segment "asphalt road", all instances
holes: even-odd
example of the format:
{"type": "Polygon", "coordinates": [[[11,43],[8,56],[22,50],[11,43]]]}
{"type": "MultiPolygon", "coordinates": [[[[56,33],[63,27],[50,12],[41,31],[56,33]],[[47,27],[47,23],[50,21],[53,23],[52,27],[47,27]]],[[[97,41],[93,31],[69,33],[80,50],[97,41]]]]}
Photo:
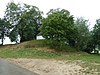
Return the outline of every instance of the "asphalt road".
{"type": "Polygon", "coordinates": [[[6,60],[2,59],[0,59],[0,75],[40,75],[38,74],[37,74],[27,70],[27,69],[22,68],[16,65],[11,63],[6,60]]]}

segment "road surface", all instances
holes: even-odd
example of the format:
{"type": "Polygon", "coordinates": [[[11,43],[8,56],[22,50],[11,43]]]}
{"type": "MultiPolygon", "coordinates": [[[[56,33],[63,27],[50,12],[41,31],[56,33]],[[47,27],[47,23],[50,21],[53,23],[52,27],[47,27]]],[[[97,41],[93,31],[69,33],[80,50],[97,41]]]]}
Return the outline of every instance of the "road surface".
{"type": "Polygon", "coordinates": [[[8,60],[0,59],[0,75],[40,75],[38,74],[37,74],[22,68],[7,61],[8,60]]]}

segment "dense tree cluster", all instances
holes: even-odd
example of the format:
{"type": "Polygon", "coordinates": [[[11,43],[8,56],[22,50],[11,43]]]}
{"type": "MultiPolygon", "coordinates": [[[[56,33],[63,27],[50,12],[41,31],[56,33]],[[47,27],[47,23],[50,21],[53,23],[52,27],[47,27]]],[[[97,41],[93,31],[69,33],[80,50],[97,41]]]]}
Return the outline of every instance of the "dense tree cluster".
{"type": "Polygon", "coordinates": [[[17,42],[17,36],[20,35],[20,40],[21,38],[20,42],[28,41],[29,40],[36,39],[36,37],[39,32],[38,28],[39,28],[41,24],[40,23],[42,18],[41,14],[43,13],[35,6],[33,6],[25,4],[21,5],[22,4],[16,4],[12,2],[8,4],[7,7],[7,8],[5,12],[5,17],[8,22],[9,20],[9,22],[11,25],[11,30],[9,34],[11,34],[9,36],[12,42],[15,41],[17,42]]]}
{"type": "Polygon", "coordinates": [[[18,36],[20,36],[20,42],[28,41],[31,40],[36,39],[37,34],[38,35],[42,35],[45,39],[50,40],[53,46],[56,47],[58,45],[60,47],[68,45],[73,47],[77,49],[78,50],[83,50],[89,52],[90,52],[94,50],[98,47],[99,49],[100,43],[100,19],[97,20],[92,31],[89,30],[89,26],[88,21],[81,17],[81,18],[74,19],[74,16],[70,14],[71,13],[67,10],[63,9],[52,9],[47,13],[47,17],[46,18],[42,17],[42,13],[43,14],[39,9],[38,7],[30,5],[24,4],[16,4],[13,2],[9,2],[6,8],[5,15],[3,19],[0,19],[0,39],[2,39],[2,46],[5,36],[6,36],[10,38],[12,42],[14,41],[18,42],[18,36]]]}

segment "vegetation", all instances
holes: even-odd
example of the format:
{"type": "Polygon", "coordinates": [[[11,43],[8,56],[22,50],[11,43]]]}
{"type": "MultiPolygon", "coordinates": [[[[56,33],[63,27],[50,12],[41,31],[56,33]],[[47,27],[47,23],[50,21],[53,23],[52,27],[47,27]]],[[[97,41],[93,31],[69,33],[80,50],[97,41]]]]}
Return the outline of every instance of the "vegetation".
{"type": "Polygon", "coordinates": [[[42,44],[43,40],[37,40],[39,41],[32,40],[34,41],[30,41],[15,45],[8,45],[0,47],[0,57],[5,58],[41,58],[50,59],[48,58],[52,59],[65,60],[80,60],[88,62],[96,63],[100,63],[99,55],[91,54],[90,54],[83,52],[80,51],[78,52],[74,50],[73,51],[68,47],[67,47],[69,50],[69,52],[61,52],[63,51],[58,52],[53,49],[51,49],[45,45],[43,46],[42,44]]]}
{"type": "Polygon", "coordinates": [[[65,9],[52,9],[47,13],[47,17],[44,17],[42,16],[43,12],[39,10],[39,8],[35,6],[24,4],[16,4],[13,2],[11,2],[7,5],[4,18],[0,19],[0,38],[2,43],[0,46],[0,57],[3,58],[43,58],[48,59],[67,60],[80,60],[83,62],[82,64],[78,63],[79,64],[84,68],[85,66],[86,70],[85,71],[87,75],[91,73],[95,74],[96,72],[100,73],[100,56],[99,52],[100,48],[100,19],[98,19],[96,20],[96,24],[94,25],[93,30],[89,30],[89,26],[88,21],[81,17],[76,19],[74,19],[74,16],[69,13],[71,12],[65,9]],[[20,36],[20,44],[8,45],[3,45],[3,43],[5,39],[5,37],[9,37],[12,42],[14,42],[18,43],[18,39],[20,36]],[[42,40],[36,40],[36,38],[38,35],[41,35],[46,39],[42,40]],[[95,54],[90,54],[93,50],[95,54]]]}
{"type": "Polygon", "coordinates": [[[10,31],[9,25],[9,21],[8,23],[5,19],[1,19],[0,17],[0,37],[2,44],[1,44],[2,46],[5,38],[5,36],[7,36],[9,31],[10,31]]]}
{"type": "Polygon", "coordinates": [[[76,47],[78,50],[82,49],[80,50],[84,50],[86,47],[90,39],[90,33],[89,29],[88,25],[89,27],[88,20],[86,20],[81,17],[82,18],[76,18],[78,19],[74,21],[76,22],[74,23],[77,31],[77,35],[75,36],[77,36],[76,41],[76,47]]]}
{"type": "Polygon", "coordinates": [[[99,47],[100,45],[100,19],[96,20],[96,23],[94,27],[93,34],[93,43],[94,45],[99,47]]]}
{"type": "Polygon", "coordinates": [[[74,24],[73,16],[70,15],[69,11],[68,11],[64,9],[60,10],[61,9],[54,9],[56,10],[51,9],[48,13],[48,14],[47,18],[44,18],[42,22],[44,23],[42,23],[43,25],[41,27],[41,32],[43,36],[47,39],[54,39],[61,40],[65,39],[66,40],[70,37],[72,36],[70,34],[74,32],[73,30],[74,24]]]}
{"type": "Polygon", "coordinates": [[[9,36],[12,42],[15,41],[17,42],[18,36],[19,34],[20,38],[20,42],[28,41],[29,40],[36,39],[37,34],[39,33],[39,29],[38,28],[40,27],[41,23],[42,15],[41,17],[42,12],[35,6],[27,5],[28,4],[23,4],[23,6],[20,4],[16,4],[13,2],[9,3],[8,2],[7,8],[5,13],[5,17],[8,22],[9,20],[9,22],[11,25],[11,30],[9,34],[9,36]]]}
{"type": "Polygon", "coordinates": [[[74,20],[72,15],[70,15],[70,12],[64,9],[60,10],[62,9],[54,9],[56,10],[51,9],[47,14],[48,15],[46,19],[45,17],[42,22],[43,25],[42,25],[40,29],[41,29],[41,33],[43,36],[44,37],[49,41],[51,46],[54,48],[56,47],[57,49],[61,49],[63,45],[64,46],[66,43],[70,43],[69,44],[74,46],[74,43],[76,43],[71,41],[74,41],[75,37],[74,39],[75,35],[74,37],[75,31],[74,24],[74,20]]]}
{"type": "MultiPolygon", "coordinates": [[[[43,14],[39,9],[38,7],[30,5],[24,4],[16,4],[13,2],[9,2],[6,8],[5,15],[3,19],[0,19],[0,37],[2,40],[2,44],[3,46],[3,41],[5,36],[7,36],[11,39],[12,43],[14,40],[17,44],[18,40],[18,37],[20,37],[20,42],[23,42],[32,40],[36,40],[37,35],[42,35],[45,39],[46,41],[42,43],[42,44],[47,46],[55,50],[68,52],[68,46],[71,50],[71,48],[76,51],[85,51],[89,53],[93,52],[91,51],[99,50],[100,42],[99,32],[100,30],[100,19],[97,20],[95,25],[92,31],[89,30],[88,25],[89,27],[88,21],[81,17],[82,18],[78,18],[75,20],[73,15],[71,15],[69,11],[65,9],[52,9],[47,13],[47,17],[44,18],[42,15],[43,14]]],[[[98,52],[99,51],[95,52],[98,53],[98,52]]]]}
{"type": "Polygon", "coordinates": [[[100,74],[100,58],[99,60],[100,56],[96,54],[97,55],[93,54],[89,54],[84,52],[78,52],[76,51],[72,52],[69,50],[71,52],[59,52],[52,50],[54,49],[46,48],[48,47],[44,45],[44,47],[42,44],[43,40],[37,40],[39,41],[33,40],[31,41],[25,42],[20,44],[14,45],[8,45],[0,47],[0,57],[3,58],[24,58],[39,59],[49,59],[64,60],[62,61],[67,60],[66,64],[69,63],[75,63],[82,67],[83,68],[79,71],[82,72],[79,74],[86,74],[86,75],[88,74],[93,75],[100,74]]]}

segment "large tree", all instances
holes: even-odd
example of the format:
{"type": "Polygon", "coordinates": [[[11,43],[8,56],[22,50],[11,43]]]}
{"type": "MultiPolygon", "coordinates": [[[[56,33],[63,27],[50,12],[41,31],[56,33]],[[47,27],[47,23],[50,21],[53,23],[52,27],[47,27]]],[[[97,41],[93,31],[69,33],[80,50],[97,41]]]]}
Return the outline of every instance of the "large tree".
{"type": "Polygon", "coordinates": [[[83,19],[85,18],[79,17],[81,18],[77,18],[75,21],[75,26],[77,30],[77,37],[76,42],[76,46],[78,49],[82,49],[81,50],[86,48],[87,44],[88,43],[90,39],[90,34],[89,30],[88,26],[89,28],[88,20],[83,19]]]}
{"type": "Polygon", "coordinates": [[[74,42],[74,35],[73,37],[74,33],[74,30],[75,32],[74,27],[74,20],[72,15],[69,14],[71,13],[67,10],[63,9],[52,9],[47,13],[47,17],[43,19],[41,28],[41,32],[44,38],[45,37],[47,39],[55,39],[61,41],[59,40],[64,40],[64,43],[66,40],[67,43],[72,42],[71,40],[73,39],[74,42]]]}
{"type": "Polygon", "coordinates": [[[5,16],[8,21],[12,24],[12,28],[10,34],[11,41],[16,41],[18,35],[20,35],[20,42],[28,41],[29,40],[36,39],[36,37],[39,32],[38,28],[39,28],[41,24],[40,25],[41,21],[41,17],[42,19],[41,15],[41,11],[35,6],[25,4],[21,5],[22,4],[16,4],[13,2],[12,2],[8,4],[7,7],[5,14],[7,14],[5,16]]]}
{"type": "Polygon", "coordinates": [[[7,37],[9,30],[10,32],[9,25],[10,27],[9,23],[9,21],[8,23],[5,19],[1,19],[0,17],[0,33],[1,45],[3,45],[5,37],[6,35],[7,37]]]}
{"type": "Polygon", "coordinates": [[[95,26],[94,24],[93,35],[93,40],[92,40],[95,47],[96,48],[98,46],[100,50],[100,19],[97,19],[96,22],[95,26]]]}

